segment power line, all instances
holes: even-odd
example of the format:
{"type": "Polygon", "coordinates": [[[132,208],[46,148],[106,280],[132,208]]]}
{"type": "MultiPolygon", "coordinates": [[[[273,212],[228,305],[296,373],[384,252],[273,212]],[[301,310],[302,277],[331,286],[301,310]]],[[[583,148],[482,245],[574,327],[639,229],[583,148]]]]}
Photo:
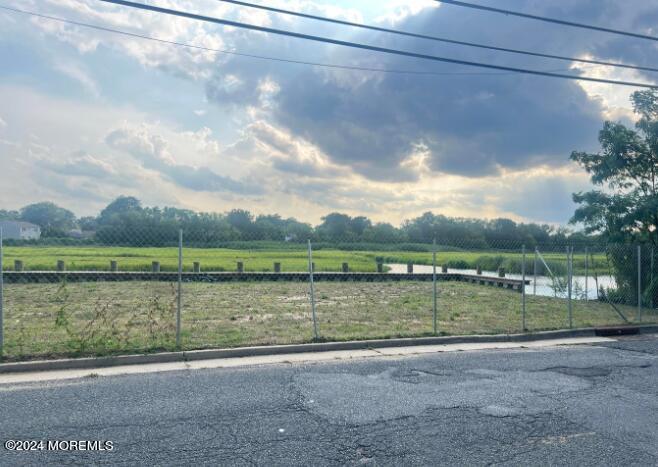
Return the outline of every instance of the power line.
{"type": "Polygon", "coordinates": [[[359,49],[434,61],[484,68],[557,78],[628,86],[646,88],[658,89],[658,85],[647,83],[613,80],[583,76],[545,72],[536,70],[469,61],[399,50],[328,38],[249,24],[170,9],[123,0],[98,0],[103,2],[125,6],[137,9],[176,16],[206,22],[279,35],[359,49]]]}
{"type": "MultiPolygon", "coordinates": [[[[293,64],[297,64],[330,68],[343,69],[354,71],[362,71],[383,73],[423,75],[448,76],[458,75],[459,76],[507,76],[515,74],[511,72],[445,72],[418,70],[390,69],[334,64],[299,60],[253,54],[238,52],[234,50],[217,49],[193,44],[162,39],[142,34],[129,32],[68,19],[38,13],[4,6],[0,5],[0,9],[64,23],[106,32],[177,46],[230,55],[293,64]]],[[[560,69],[555,70],[545,70],[548,71],[563,71],[560,69]]]]}
{"type": "Polygon", "coordinates": [[[646,71],[658,72],[658,68],[609,62],[604,61],[571,57],[516,49],[501,47],[434,36],[369,25],[319,16],[278,8],[236,0],[217,0],[225,3],[277,13],[325,22],[392,34],[429,40],[459,45],[516,54],[560,60],[631,69],[646,71]]]}
{"type": "Polygon", "coordinates": [[[591,25],[553,18],[536,15],[528,14],[516,11],[498,8],[455,0],[435,0],[435,1],[446,4],[492,12],[531,19],[546,22],[569,26],[572,27],[588,29],[620,35],[650,40],[654,41],[658,41],[658,37],[626,31],[591,25]]]}

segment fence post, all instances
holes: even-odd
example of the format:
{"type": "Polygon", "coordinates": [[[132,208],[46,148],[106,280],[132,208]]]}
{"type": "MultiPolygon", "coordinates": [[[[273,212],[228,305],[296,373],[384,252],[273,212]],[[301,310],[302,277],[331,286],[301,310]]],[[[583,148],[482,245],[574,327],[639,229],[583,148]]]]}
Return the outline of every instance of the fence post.
{"type": "Polygon", "coordinates": [[[638,316],[639,322],[642,322],[642,288],[641,281],[642,277],[641,270],[641,245],[637,245],[637,296],[638,294],[637,300],[638,316]]]}
{"type": "Polygon", "coordinates": [[[654,306],[653,299],[653,292],[654,294],[653,287],[653,256],[654,254],[653,247],[651,247],[651,262],[650,260],[649,266],[651,269],[649,273],[649,293],[651,296],[651,309],[652,311],[654,306]]]}
{"type": "Polygon", "coordinates": [[[179,238],[178,261],[178,286],[177,303],[176,326],[176,347],[180,348],[181,320],[182,298],[182,280],[183,258],[183,230],[179,228],[179,238]]]}
{"type": "Polygon", "coordinates": [[[585,247],[585,301],[587,302],[589,299],[588,282],[589,260],[589,251],[588,247],[585,247]]]}
{"type": "Polygon", "coordinates": [[[432,277],[433,285],[433,332],[436,336],[437,332],[437,287],[436,264],[436,238],[433,241],[433,253],[432,258],[433,273],[432,277]]]}
{"type": "Polygon", "coordinates": [[[526,293],[525,289],[526,285],[526,249],[525,244],[522,247],[522,283],[521,287],[522,293],[522,330],[525,331],[527,330],[526,323],[526,293]]]}
{"type": "Polygon", "coordinates": [[[573,256],[573,247],[567,247],[567,301],[569,309],[569,329],[573,328],[573,307],[571,301],[571,269],[572,265],[571,261],[573,256]]]}
{"type": "Polygon", "coordinates": [[[4,309],[4,291],[3,262],[3,230],[0,226],[0,360],[3,356],[4,346],[4,322],[3,317],[4,309]]]}
{"type": "Polygon", "coordinates": [[[534,261],[533,270],[533,295],[537,296],[536,295],[537,280],[538,270],[538,247],[535,247],[534,261]]]}
{"type": "Polygon", "coordinates": [[[310,293],[310,297],[311,303],[313,324],[314,338],[316,341],[318,338],[318,334],[316,312],[315,300],[314,293],[313,265],[312,258],[312,250],[311,241],[312,240],[308,239],[308,267],[309,273],[310,293]]]}

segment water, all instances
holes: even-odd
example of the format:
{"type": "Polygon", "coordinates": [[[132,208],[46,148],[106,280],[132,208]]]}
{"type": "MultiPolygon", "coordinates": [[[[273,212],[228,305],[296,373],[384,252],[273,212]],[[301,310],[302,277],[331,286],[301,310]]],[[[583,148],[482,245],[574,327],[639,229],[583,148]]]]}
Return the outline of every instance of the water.
{"type": "MultiPolygon", "coordinates": [[[[593,276],[588,277],[577,275],[573,276],[572,295],[573,299],[585,299],[585,291],[587,288],[587,299],[597,299],[597,287],[612,288],[616,288],[616,282],[613,276],[605,275],[599,275],[596,282],[593,276]]],[[[537,276],[536,287],[532,274],[528,274],[525,279],[531,282],[526,287],[526,294],[541,296],[559,297],[566,298],[566,292],[556,291],[553,286],[553,280],[547,276],[537,276]]],[[[389,273],[407,273],[407,264],[386,264],[390,268],[389,273]]],[[[459,269],[449,268],[448,273],[459,273],[469,275],[477,275],[476,269],[459,269]]],[[[432,266],[414,264],[414,272],[423,273],[432,273],[432,266]]],[[[497,271],[482,271],[482,277],[498,277],[497,271]]],[[[506,273],[506,278],[521,280],[523,275],[519,274],[506,273]]],[[[437,273],[441,272],[440,266],[437,266],[437,273]]]]}

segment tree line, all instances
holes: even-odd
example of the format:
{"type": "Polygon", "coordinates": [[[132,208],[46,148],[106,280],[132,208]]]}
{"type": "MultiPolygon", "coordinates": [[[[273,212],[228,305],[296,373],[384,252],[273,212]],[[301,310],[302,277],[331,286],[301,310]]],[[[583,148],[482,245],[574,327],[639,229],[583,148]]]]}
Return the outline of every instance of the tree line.
{"type": "Polygon", "coordinates": [[[504,218],[488,220],[448,217],[427,212],[418,217],[404,221],[399,227],[383,222],[375,222],[364,216],[353,217],[346,214],[334,212],[323,217],[321,223],[316,226],[274,214],[255,215],[246,210],[235,209],[225,213],[208,213],[170,207],[145,207],[136,197],[120,196],[104,208],[97,216],[77,218],[73,212],[49,202],[31,204],[17,211],[0,211],[0,219],[11,219],[32,222],[42,228],[42,242],[75,242],[71,236],[86,238],[85,242],[112,245],[143,245],[156,246],[177,244],[179,229],[183,229],[187,243],[202,246],[221,246],[229,242],[273,241],[297,244],[308,240],[338,244],[366,243],[371,244],[431,244],[435,238],[438,244],[467,248],[504,248],[508,245],[524,243],[529,248],[539,245],[563,245],[568,242],[596,242],[596,236],[573,232],[563,227],[557,228],[546,224],[518,223],[504,218]]]}

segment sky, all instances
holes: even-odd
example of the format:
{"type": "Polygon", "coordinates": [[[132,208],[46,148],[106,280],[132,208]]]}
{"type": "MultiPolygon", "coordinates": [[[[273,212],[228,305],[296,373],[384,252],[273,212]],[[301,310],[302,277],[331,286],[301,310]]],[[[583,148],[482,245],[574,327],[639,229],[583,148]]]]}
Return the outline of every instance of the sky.
{"type": "MultiPolygon", "coordinates": [[[[0,5],[223,51],[320,63],[432,73],[412,74],[348,70],[273,61],[171,45],[0,10],[0,208],[15,209],[32,202],[53,201],[81,215],[93,215],[119,195],[137,196],[146,205],[166,205],[202,211],[224,212],[238,207],[259,213],[276,213],[316,224],[327,213],[337,211],[396,224],[427,211],[456,217],[504,218],[566,225],[574,210],[571,193],[591,189],[587,174],[568,160],[571,151],[598,151],[597,134],[606,119],[633,124],[629,87],[551,79],[426,61],[282,37],[126,8],[93,0],[0,0],[0,5]]],[[[255,1],[266,5],[413,32],[513,48],[642,65],[654,65],[658,43],[461,8],[429,0],[255,1]]],[[[141,0],[146,3],[255,24],[380,46],[495,64],[616,79],[656,82],[656,74],[501,53],[332,25],[230,5],[218,0],[141,0]]],[[[658,36],[658,0],[477,0],[484,4],[658,36]]]]}

